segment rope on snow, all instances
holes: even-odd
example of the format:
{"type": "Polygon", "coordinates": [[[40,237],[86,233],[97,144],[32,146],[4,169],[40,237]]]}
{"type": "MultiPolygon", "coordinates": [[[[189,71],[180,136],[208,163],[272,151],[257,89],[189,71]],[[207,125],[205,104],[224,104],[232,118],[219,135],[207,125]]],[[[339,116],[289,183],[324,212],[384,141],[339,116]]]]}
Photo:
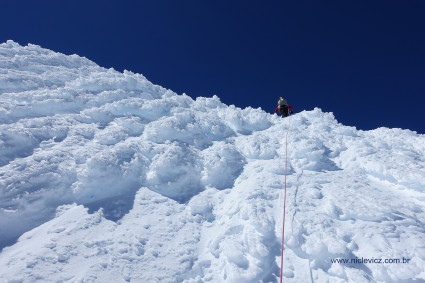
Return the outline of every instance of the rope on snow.
{"type": "Polygon", "coordinates": [[[286,200],[286,195],[287,181],[286,183],[287,175],[287,145],[289,129],[290,129],[291,116],[290,114],[288,122],[288,126],[286,134],[285,145],[285,177],[284,196],[284,202],[283,217],[282,236],[281,255],[281,260],[280,279],[280,283],[282,283],[283,269],[283,260],[284,240],[284,236],[285,220],[286,200]]]}

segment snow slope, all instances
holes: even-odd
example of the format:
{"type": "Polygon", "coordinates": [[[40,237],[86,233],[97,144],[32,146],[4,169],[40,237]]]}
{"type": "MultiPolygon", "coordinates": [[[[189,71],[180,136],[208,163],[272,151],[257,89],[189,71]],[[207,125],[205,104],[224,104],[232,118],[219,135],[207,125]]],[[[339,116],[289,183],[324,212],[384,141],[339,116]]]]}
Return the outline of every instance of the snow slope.
{"type": "MultiPolygon", "coordinates": [[[[285,147],[284,138],[289,122],[258,109],[241,109],[221,103],[218,97],[193,99],[152,84],[142,75],[105,69],[78,55],[66,56],[34,45],[22,46],[12,41],[0,45],[0,248],[0,282],[275,282],[279,279],[283,200],[285,147]]],[[[408,130],[380,128],[372,131],[361,131],[339,124],[331,113],[324,113],[317,108],[292,115],[288,144],[287,208],[283,265],[285,282],[419,282],[425,282],[425,137],[408,130]],[[358,262],[338,263],[335,259],[354,259],[358,262]],[[387,260],[393,263],[378,263],[377,259],[387,260]]]]}

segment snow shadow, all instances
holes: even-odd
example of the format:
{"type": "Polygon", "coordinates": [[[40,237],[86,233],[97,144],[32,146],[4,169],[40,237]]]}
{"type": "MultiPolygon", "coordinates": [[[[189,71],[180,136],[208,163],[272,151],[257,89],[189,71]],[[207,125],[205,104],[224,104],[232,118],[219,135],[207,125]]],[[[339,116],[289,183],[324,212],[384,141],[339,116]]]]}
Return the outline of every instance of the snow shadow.
{"type": "Polygon", "coordinates": [[[97,201],[85,204],[83,205],[89,209],[88,212],[90,213],[94,213],[101,209],[102,209],[103,215],[106,219],[116,222],[129,212],[133,207],[135,195],[136,192],[132,192],[127,194],[119,196],[115,196],[104,199],[97,201]]]}

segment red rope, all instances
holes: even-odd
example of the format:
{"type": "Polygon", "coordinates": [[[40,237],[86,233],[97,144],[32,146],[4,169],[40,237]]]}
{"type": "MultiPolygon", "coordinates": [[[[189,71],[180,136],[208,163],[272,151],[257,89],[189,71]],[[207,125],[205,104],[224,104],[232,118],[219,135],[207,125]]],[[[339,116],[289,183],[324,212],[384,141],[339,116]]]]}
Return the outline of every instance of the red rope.
{"type": "Polygon", "coordinates": [[[284,202],[283,219],[282,236],[281,255],[281,262],[280,279],[280,283],[282,283],[283,269],[283,260],[284,240],[284,236],[285,220],[286,200],[286,190],[287,184],[286,180],[287,174],[287,147],[288,135],[290,127],[291,116],[289,116],[288,128],[287,130],[285,144],[285,178],[284,197],[284,202]]]}

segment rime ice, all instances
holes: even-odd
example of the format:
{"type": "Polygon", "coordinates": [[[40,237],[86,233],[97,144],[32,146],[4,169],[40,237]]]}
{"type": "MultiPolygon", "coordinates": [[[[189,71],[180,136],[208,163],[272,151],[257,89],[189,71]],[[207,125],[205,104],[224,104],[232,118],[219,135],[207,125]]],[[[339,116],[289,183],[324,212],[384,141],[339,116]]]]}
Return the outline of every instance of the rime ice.
{"type": "MultiPolygon", "coordinates": [[[[0,45],[0,244],[0,278],[11,281],[158,282],[275,282],[279,276],[280,249],[283,202],[284,146],[283,140],[288,122],[259,109],[243,109],[223,104],[218,97],[192,99],[151,83],[142,75],[105,69],[78,55],[67,56],[33,45],[23,47],[12,41],[0,45]]],[[[404,280],[425,279],[425,137],[408,130],[380,128],[372,131],[361,131],[339,124],[331,113],[324,113],[318,108],[293,115],[288,142],[288,184],[284,266],[284,282],[399,282],[404,280]],[[334,258],[409,258],[409,264],[336,264],[334,258]]]]}

